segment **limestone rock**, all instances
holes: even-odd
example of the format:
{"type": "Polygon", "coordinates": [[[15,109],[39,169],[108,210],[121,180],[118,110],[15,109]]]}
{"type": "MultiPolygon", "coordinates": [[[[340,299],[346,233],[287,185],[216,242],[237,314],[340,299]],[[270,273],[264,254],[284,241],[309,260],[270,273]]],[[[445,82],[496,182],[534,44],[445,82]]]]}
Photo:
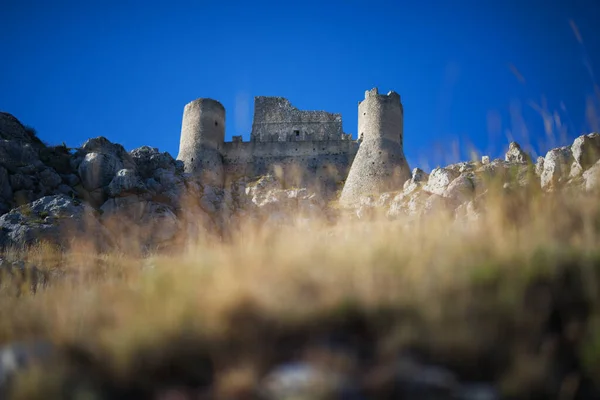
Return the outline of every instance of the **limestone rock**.
{"type": "Polygon", "coordinates": [[[584,172],[580,164],[575,161],[573,161],[573,162],[570,169],[569,178],[571,178],[571,179],[580,177],[583,173],[584,172]]]}
{"type": "Polygon", "coordinates": [[[537,161],[535,165],[535,174],[539,177],[541,177],[542,174],[544,169],[544,157],[541,156],[537,158],[537,161]]]}
{"type": "Polygon", "coordinates": [[[10,176],[9,180],[13,191],[24,190],[28,190],[34,188],[34,182],[31,176],[19,173],[10,176]]]}
{"type": "Polygon", "coordinates": [[[411,174],[411,178],[404,183],[403,188],[403,192],[406,194],[410,193],[426,183],[428,181],[429,175],[419,168],[414,168],[411,174]]]}
{"type": "Polygon", "coordinates": [[[428,178],[427,184],[422,189],[430,193],[442,196],[452,181],[459,176],[459,172],[451,169],[441,168],[438,167],[432,171],[428,178]]]}
{"type": "Polygon", "coordinates": [[[167,152],[162,153],[156,148],[148,146],[143,146],[133,150],[129,153],[136,165],[139,173],[142,179],[148,179],[154,177],[157,170],[161,169],[173,172],[178,171],[183,172],[183,165],[181,161],[177,161],[167,152]]]}
{"type": "Polygon", "coordinates": [[[570,147],[560,147],[562,148],[551,149],[546,155],[544,159],[544,168],[541,177],[541,185],[543,189],[548,190],[554,189],[566,181],[570,172],[570,167],[572,163],[573,159],[570,147]]]}
{"type": "Polygon", "coordinates": [[[80,202],[63,195],[45,196],[33,202],[12,210],[0,217],[0,230],[4,232],[4,242],[0,237],[0,247],[12,245],[18,247],[30,245],[42,240],[65,247],[69,244],[71,239],[84,235],[101,247],[105,246],[107,242],[104,231],[97,221],[91,208],[80,202]]]}
{"type": "Polygon", "coordinates": [[[258,205],[266,201],[270,195],[273,190],[278,190],[282,189],[281,182],[276,179],[273,175],[265,175],[258,180],[247,184],[245,189],[246,195],[250,198],[253,203],[258,205]]]}
{"type": "Polygon", "coordinates": [[[591,133],[591,134],[579,136],[574,142],[571,147],[572,154],[575,162],[583,172],[596,163],[600,158],[600,135],[597,133],[591,133]]]}
{"type": "Polygon", "coordinates": [[[4,112],[0,112],[0,139],[7,140],[12,140],[17,141],[22,143],[26,143],[31,141],[31,137],[27,133],[25,127],[21,124],[17,118],[10,114],[4,112]]]}
{"type": "Polygon", "coordinates": [[[0,166],[2,166],[12,173],[16,172],[18,168],[26,166],[33,166],[41,164],[36,149],[31,144],[17,141],[15,140],[0,140],[0,166]]]}
{"type": "Polygon", "coordinates": [[[0,166],[0,200],[4,200],[4,201],[8,202],[12,201],[13,192],[10,183],[7,170],[0,166]]]}
{"type": "Polygon", "coordinates": [[[114,197],[122,196],[126,194],[137,193],[144,191],[146,188],[135,170],[128,169],[120,169],[108,185],[108,192],[109,196],[114,197]]]}
{"type": "Polygon", "coordinates": [[[600,160],[593,165],[593,166],[583,173],[582,177],[584,181],[585,186],[585,190],[591,192],[597,192],[600,188],[600,160]]]}
{"type": "Polygon", "coordinates": [[[57,187],[62,183],[62,179],[53,169],[49,168],[45,168],[39,175],[40,181],[43,185],[49,189],[53,189],[57,187]]]}
{"type": "Polygon", "coordinates": [[[115,156],[111,154],[106,154],[93,152],[86,154],[79,166],[78,172],[83,185],[86,190],[91,191],[102,188],[110,184],[116,173],[124,167],[122,162],[115,156]]]}
{"type": "Polygon", "coordinates": [[[505,161],[513,163],[527,163],[531,161],[529,155],[523,151],[518,143],[513,141],[509,144],[509,148],[505,156],[505,161]]]}
{"type": "Polygon", "coordinates": [[[88,139],[83,145],[81,149],[84,153],[96,153],[113,156],[122,162],[123,168],[132,169],[137,169],[134,161],[130,154],[126,151],[122,145],[113,143],[103,137],[98,137],[96,138],[88,139]]]}
{"type": "Polygon", "coordinates": [[[455,207],[472,199],[474,195],[475,189],[473,179],[465,174],[463,174],[455,179],[451,182],[443,193],[442,196],[451,200],[452,203],[455,207]]]}

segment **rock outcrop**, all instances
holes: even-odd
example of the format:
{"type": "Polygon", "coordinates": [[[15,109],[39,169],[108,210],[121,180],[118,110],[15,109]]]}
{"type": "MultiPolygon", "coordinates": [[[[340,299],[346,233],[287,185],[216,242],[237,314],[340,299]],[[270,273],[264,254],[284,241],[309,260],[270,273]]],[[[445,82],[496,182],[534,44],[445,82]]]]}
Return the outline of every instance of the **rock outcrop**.
{"type": "Polygon", "coordinates": [[[361,146],[340,197],[341,209],[330,207],[330,200],[304,187],[286,187],[282,181],[270,174],[259,177],[243,177],[229,182],[223,187],[208,184],[193,174],[185,173],[183,163],[153,147],[144,146],[128,152],[121,146],[101,137],[90,139],[79,149],[70,149],[65,146],[47,146],[10,114],[0,113],[0,247],[22,247],[45,241],[67,249],[77,239],[88,238],[97,249],[121,248],[150,250],[184,244],[186,240],[196,240],[199,234],[211,234],[225,237],[243,222],[284,226],[312,219],[330,220],[345,215],[348,208],[361,220],[384,214],[390,219],[423,217],[440,210],[457,218],[476,219],[485,211],[484,200],[492,187],[509,192],[529,187],[549,192],[567,187],[591,192],[600,190],[600,135],[595,133],[578,137],[572,145],[550,150],[534,164],[517,143],[511,142],[504,159],[462,162],[434,169],[428,174],[417,167],[410,174],[402,149],[402,107],[398,95],[392,92],[384,96],[370,90],[359,108],[363,114],[360,127],[364,130],[361,146]]]}

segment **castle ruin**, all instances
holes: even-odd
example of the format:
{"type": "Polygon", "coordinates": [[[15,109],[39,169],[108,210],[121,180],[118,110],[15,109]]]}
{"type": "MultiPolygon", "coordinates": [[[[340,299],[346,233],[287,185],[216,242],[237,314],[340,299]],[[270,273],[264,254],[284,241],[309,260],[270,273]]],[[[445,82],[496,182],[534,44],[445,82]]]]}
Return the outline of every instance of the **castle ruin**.
{"type": "Polygon", "coordinates": [[[255,97],[253,123],[249,142],[244,142],[241,136],[233,136],[231,142],[224,142],[226,124],[225,109],[219,101],[205,98],[195,100],[186,105],[184,110],[178,159],[184,162],[186,172],[198,174],[205,183],[221,187],[238,178],[274,174],[290,186],[313,185],[330,192],[335,190],[348,177],[350,187],[347,182],[342,195],[346,200],[384,188],[383,180],[390,178],[393,186],[410,175],[402,149],[403,127],[403,111],[399,95],[394,92],[380,96],[376,89],[366,92],[365,99],[359,103],[359,141],[353,140],[351,135],[343,132],[341,115],[322,111],[306,111],[297,109],[287,99],[280,97],[255,97]],[[364,183],[373,178],[377,184],[364,183]],[[361,160],[357,167],[355,157],[361,160]]]}

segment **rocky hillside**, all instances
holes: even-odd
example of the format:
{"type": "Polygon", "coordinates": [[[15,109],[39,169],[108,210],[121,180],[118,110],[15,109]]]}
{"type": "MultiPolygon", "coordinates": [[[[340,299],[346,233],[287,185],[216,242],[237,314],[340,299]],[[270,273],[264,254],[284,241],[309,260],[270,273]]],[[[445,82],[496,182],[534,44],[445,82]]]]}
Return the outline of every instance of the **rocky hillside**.
{"type": "MultiPolygon", "coordinates": [[[[0,247],[29,245],[44,240],[66,248],[84,232],[90,233],[98,250],[130,246],[134,241],[143,249],[155,249],[178,245],[207,232],[222,236],[242,220],[283,223],[292,218],[322,218],[333,219],[343,214],[332,202],[305,188],[286,189],[272,176],[256,178],[249,177],[229,184],[225,189],[204,185],[195,177],[183,172],[183,164],[164,152],[146,145],[128,152],[121,146],[101,137],[88,140],[81,148],[70,149],[65,146],[46,146],[9,113],[0,114],[0,247]]],[[[597,189],[600,170],[600,135],[595,133],[578,137],[571,146],[553,149],[533,163],[517,143],[511,143],[504,160],[485,157],[479,162],[464,162],[435,169],[429,174],[415,167],[410,178],[398,191],[365,197],[352,205],[358,218],[384,214],[388,218],[423,216],[434,209],[444,209],[458,217],[475,218],[483,209],[490,184],[500,182],[507,192],[526,187],[550,192],[562,188],[591,191],[597,189]]]]}

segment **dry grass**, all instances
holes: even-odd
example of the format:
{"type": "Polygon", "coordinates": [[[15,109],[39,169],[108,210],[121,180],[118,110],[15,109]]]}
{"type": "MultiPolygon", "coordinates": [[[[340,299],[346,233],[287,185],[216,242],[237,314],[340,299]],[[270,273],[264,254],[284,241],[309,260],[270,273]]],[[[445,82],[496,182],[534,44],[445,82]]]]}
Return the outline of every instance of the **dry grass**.
{"type": "MultiPolygon", "coordinates": [[[[553,307],[567,307],[562,318],[569,318],[585,327],[574,342],[575,351],[583,356],[585,373],[600,383],[599,315],[597,311],[600,258],[600,204],[596,195],[543,194],[533,189],[508,194],[490,193],[482,207],[486,210],[475,222],[456,221],[443,211],[418,220],[389,221],[380,217],[368,222],[341,220],[334,224],[317,221],[284,227],[240,226],[226,242],[206,237],[175,255],[157,255],[143,259],[122,254],[95,254],[83,246],[62,254],[50,247],[39,247],[22,254],[5,254],[10,258],[24,258],[58,275],[46,289],[17,297],[6,282],[0,292],[0,342],[21,341],[30,338],[44,338],[87,355],[83,364],[107,381],[133,386],[171,385],[160,381],[161,364],[174,362],[186,375],[188,363],[196,364],[201,355],[211,358],[217,373],[217,390],[225,393],[230,387],[253,385],[257,377],[278,359],[294,356],[314,338],[340,329],[369,341],[371,364],[381,363],[405,348],[418,349],[432,360],[455,368],[463,376],[497,381],[507,393],[525,393],[539,380],[532,363],[543,369],[549,355],[530,343],[554,340],[547,324],[553,307]],[[553,301],[531,305],[531,293],[538,287],[547,288],[553,301]],[[574,301],[562,305],[563,295],[574,301]]],[[[65,367],[36,375],[47,396],[58,376],[70,375],[70,360],[65,367]]],[[[25,398],[36,395],[27,390],[25,398]]]]}

